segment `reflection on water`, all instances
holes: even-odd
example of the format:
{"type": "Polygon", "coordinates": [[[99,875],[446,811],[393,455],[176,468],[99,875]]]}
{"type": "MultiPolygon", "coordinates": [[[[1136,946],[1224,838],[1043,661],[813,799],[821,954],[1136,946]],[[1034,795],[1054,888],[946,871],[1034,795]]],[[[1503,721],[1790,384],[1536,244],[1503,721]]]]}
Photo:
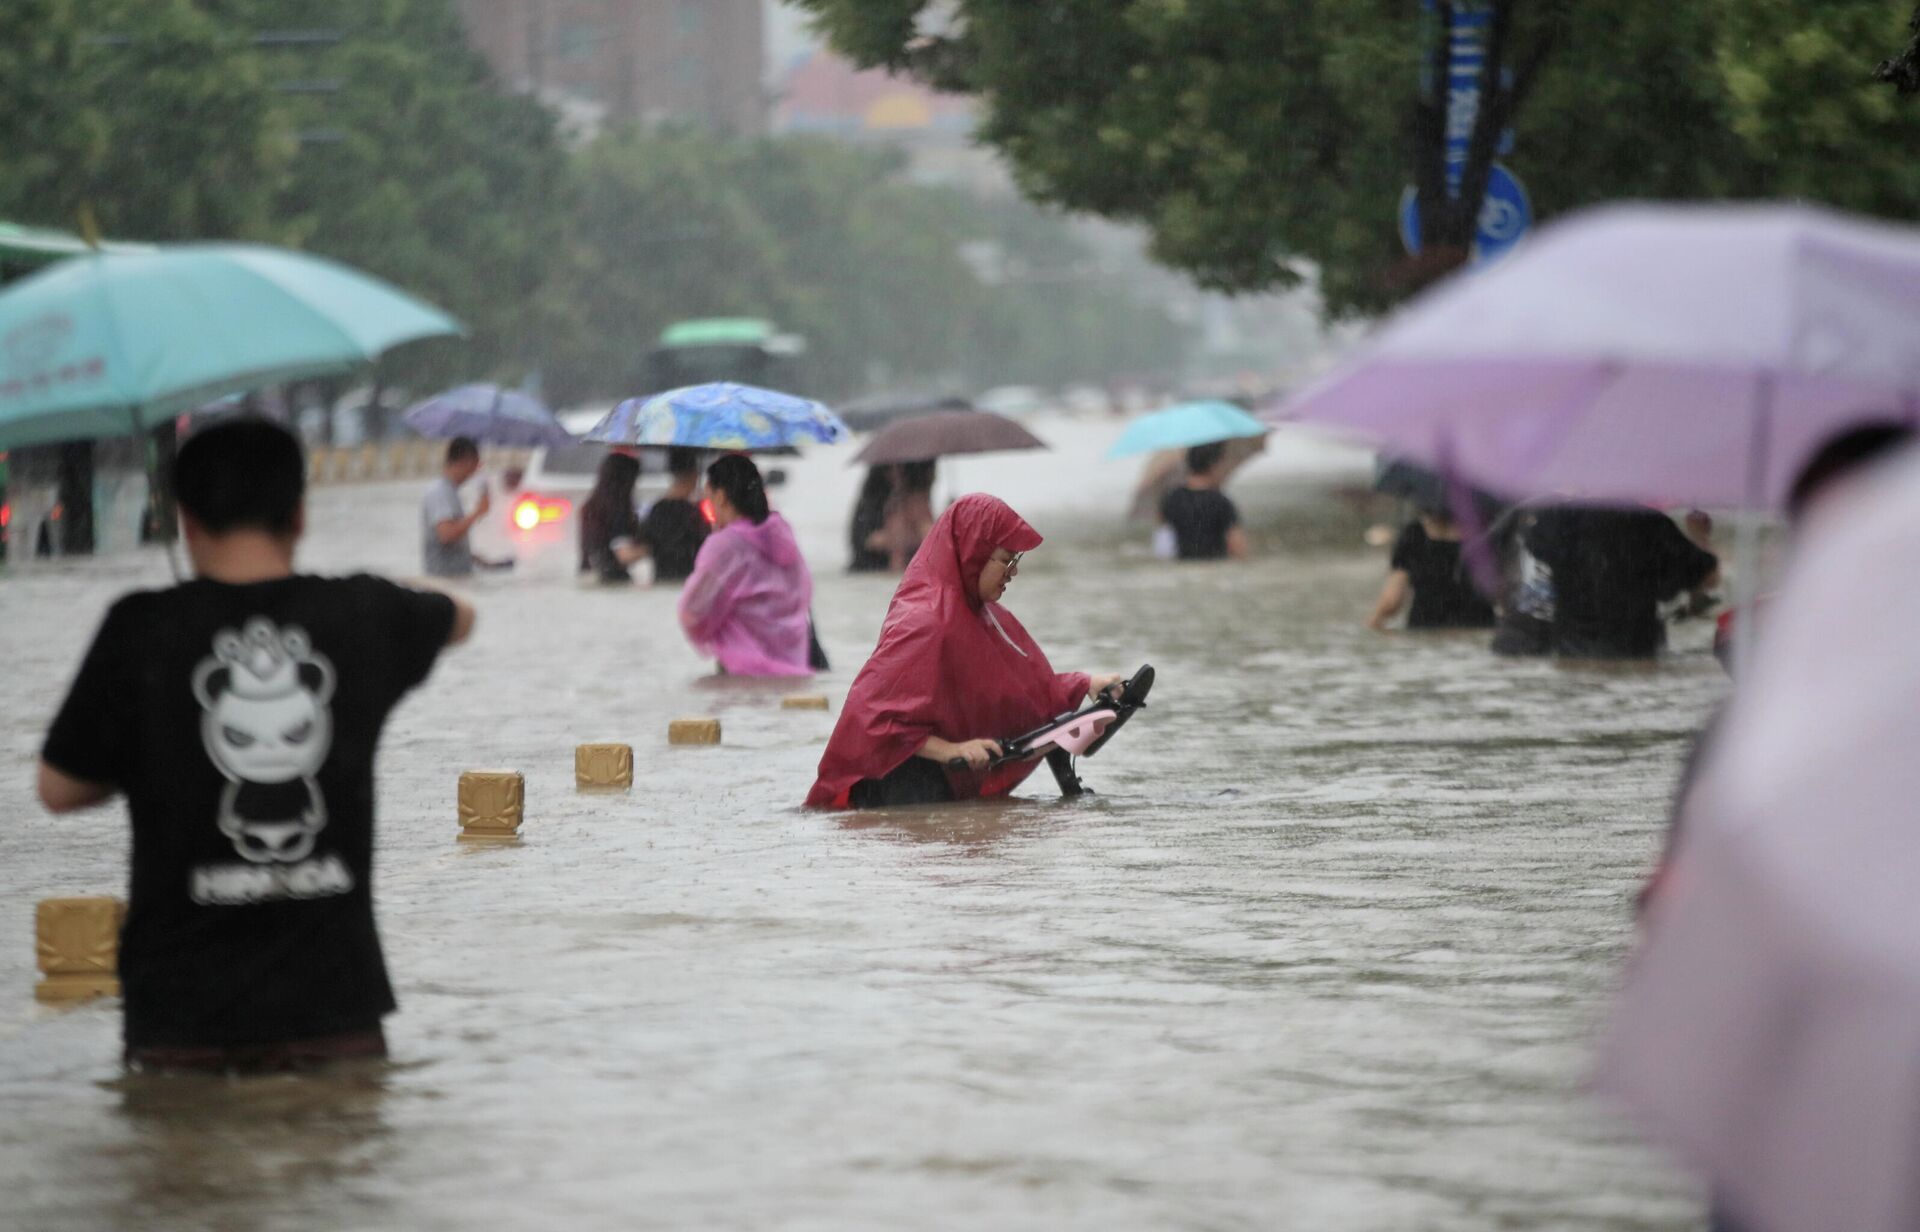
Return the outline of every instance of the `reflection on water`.
{"type": "Polygon", "coordinates": [[[254,1227],[302,1208],[317,1214],[339,1208],[344,1185],[373,1173],[389,1147],[382,1109],[388,1085],[385,1063],[357,1062],[334,1067],[323,1075],[246,1078],[128,1075],[101,1085],[117,1091],[126,1137],[79,1164],[93,1178],[114,1178],[125,1190],[112,1212],[119,1222],[97,1226],[151,1227],[153,1220],[254,1227]]]}
{"type": "MultiPolygon", "coordinates": [[[[1110,426],[1041,425],[1057,452],[962,465],[959,484],[1006,494],[1046,535],[1008,597],[1059,669],[1159,669],[1152,705],[1081,771],[1097,796],[1059,802],[1043,769],[1017,801],[839,817],[798,809],[836,714],[780,709],[780,688],[716,681],[678,636],[672,590],[586,590],[531,569],[476,581],[481,630],[393,719],[380,764],[379,917],[403,1011],[387,1024],[397,1063],[356,1079],[116,1080],[117,1020],[106,1006],[56,1013],[30,1003],[32,901],[122,885],[126,840],[117,815],[52,820],[22,809],[39,734],[100,610],[132,580],[164,580],[159,561],[100,562],[0,580],[0,657],[25,704],[0,709],[0,798],[17,803],[0,839],[0,1226],[20,1227],[524,1228],[1266,1228],[1472,1232],[1498,1227],[1615,1231],[1692,1227],[1694,1195],[1581,1095],[1591,1027],[1628,939],[1630,898],[1658,842],[1666,795],[1690,734],[1725,688],[1700,624],[1679,629],[1676,654],[1653,671],[1495,661],[1473,636],[1381,637],[1360,628],[1384,567],[1352,509],[1312,497],[1300,455],[1261,458],[1236,486],[1267,555],[1247,569],[1166,567],[1115,522],[1132,470],[1096,462],[1110,426]],[[453,786],[461,769],[499,765],[526,773],[527,820],[517,847],[457,844],[453,786]],[[572,746],[608,739],[635,745],[632,793],[575,791],[572,746]],[[669,719],[723,715],[721,747],[669,747],[669,719]]],[[[877,631],[891,584],[837,573],[849,489],[842,451],[805,458],[780,498],[819,573],[815,615],[838,670],[804,688],[840,700],[877,631]]],[[[410,571],[417,489],[399,485],[316,493],[310,566],[410,571]]]]}

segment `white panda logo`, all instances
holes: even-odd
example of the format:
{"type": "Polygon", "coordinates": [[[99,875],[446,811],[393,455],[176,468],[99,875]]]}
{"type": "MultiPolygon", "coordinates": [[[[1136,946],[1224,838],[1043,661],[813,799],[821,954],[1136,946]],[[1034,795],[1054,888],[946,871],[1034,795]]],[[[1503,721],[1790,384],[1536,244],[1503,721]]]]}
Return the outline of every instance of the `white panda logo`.
{"type": "Polygon", "coordinates": [[[327,819],[325,802],[315,777],[330,752],[332,732],[329,704],[337,679],[330,661],[312,649],[307,633],[293,625],[280,630],[268,619],[255,617],[238,633],[222,629],[213,640],[214,654],[196,665],[191,684],[202,710],[202,738],[210,759],[229,781],[222,795],[218,823],[241,857],[256,864],[296,862],[309,855],[327,819]]]}

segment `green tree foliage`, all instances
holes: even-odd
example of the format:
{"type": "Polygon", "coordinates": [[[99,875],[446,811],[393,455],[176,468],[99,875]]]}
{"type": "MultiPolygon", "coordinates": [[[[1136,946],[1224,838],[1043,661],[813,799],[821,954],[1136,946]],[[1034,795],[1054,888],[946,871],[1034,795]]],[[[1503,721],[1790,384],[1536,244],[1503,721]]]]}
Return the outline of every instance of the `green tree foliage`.
{"type": "MultiPolygon", "coordinates": [[[[1038,199],[1149,225],[1158,257],[1216,287],[1248,291],[1292,282],[1301,257],[1318,263],[1335,309],[1375,309],[1409,286],[1396,237],[1396,204],[1404,185],[1429,178],[1437,152],[1432,95],[1422,96],[1422,63],[1437,44],[1416,0],[958,0],[940,22],[928,0],[799,0],[837,47],[863,65],[892,67],[984,100],[984,138],[1008,156],[1023,187],[1038,199]]],[[[1873,84],[1859,48],[1884,45],[1906,19],[1907,0],[1675,0],[1659,4],[1573,4],[1563,0],[1489,0],[1503,16],[1503,65],[1513,73],[1511,114],[1482,124],[1482,154],[1505,118],[1518,137],[1512,158],[1545,215],[1607,198],[1803,195],[1853,208],[1910,217],[1920,203],[1906,153],[1920,134],[1920,118],[1873,84]]]]}
{"type": "Polygon", "coordinates": [[[505,93],[466,43],[452,0],[12,0],[0,6],[0,218],[71,228],[87,204],[108,236],[130,239],[255,239],[290,244],[364,268],[447,308],[470,326],[470,338],[408,346],[382,365],[382,379],[415,387],[546,371],[556,395],[636,393],[637,363],[662,327],[677,318],[721,314],[763,315],[810,340],[803,375],[814,391],[839,396],[870,383],[1052,381],[1175,367],[1184,337],[1162,312],[1114,294],[1064,224],[1022,204],[998,206],[907,182],[887,156],[814,141],[741,141],[699,133],[616,130],[578,155],[561,147],[552,115],[532,100],[505,93]],[[989,287],[960,254],[985,241],[1017,272],[989,287]]]}
{"type": "Polygon", "coordinates": [[[385,374],[422,383],[471,373],[514,380],[536,362],[549,325],[533,310],[564,224],[566,166],[551,115],[532,101],[500,92],[484,61],[466,45],[457,14],[449,0],[202,0],[232,28],[257,33],[316,30],[340,34],[333,44],[264,45],[257,54],[262,73],[283,92],[283,107],[304,140],[274,205],[293,241],[305,248],[372,271],[456,313],[472,331],[465,344],[444,342],[406,349],[385,374]]]}
{"type": "Polygon", "coordinates": [[[956,379],[976,384],[1091,379],[1111,372],[1166,372],[1177,365],[1185,337],[1162,311],[1110,293],[1064,224],[1020,203],[986,205],[957,192],[907,184],[890,156],[817,140],[723,140],[691,131],[651,133],[629,128],[612,131],[578,157],[574,222],[560,271],[547,288],[554,314],[564,318],[553,357],[554,391],[564,397],[636,393],[640,358],[662,328],[676,319],[715,315],[761,316],[808,338],[803,380],[810,392],[838,396],[870,383],[956,379]],[[961,253],[983,243],[1004,257],[988,286],[961,253]]]}
{"type": "Polygon", "coordinates": [[[73,230],[83,207],[90,207],[106,232],[155,239],[278,236],[273,204],[294,157],[293,135],[244,38],[186,0],[11,0],[0,6],[0,217],[73,230]]]}

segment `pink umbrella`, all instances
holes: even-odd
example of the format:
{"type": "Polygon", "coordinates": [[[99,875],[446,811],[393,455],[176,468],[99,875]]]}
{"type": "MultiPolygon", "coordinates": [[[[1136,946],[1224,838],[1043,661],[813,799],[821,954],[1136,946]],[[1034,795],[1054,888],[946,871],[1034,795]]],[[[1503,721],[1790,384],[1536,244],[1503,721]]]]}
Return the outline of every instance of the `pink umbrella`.
{"type": "Polygon", "coordinates": [[[1652,905],[1647,933],[1619,1000],[1604,1050],[1600,1084],[1710,1181],[1738,1217],[1759,1232],[1909,1232],[1920,1224],[1920,755],[1920,457],[1911,454],[1878,479],[1818,509],[1762,641],[1685,807],[1677,851],[1652,905]]]}
{"type": "Polygon", "coordinates": [[[1920,232],[1799,206],[1663,206],[1635,204],[1590,210],[1554,225],[1498,266],[1457,276],[1414,302],[1387,323],[1344,370],[1282,404],[1270,417],[1319,424],[1368,439],[1394,454],[1454,470],[1479,486],[1513,496],[1571,494],[1591,499],[1778,510],[1800,466],[1829,435],[1864,418],[1915,420],[1920,402],[1920,232]]]}

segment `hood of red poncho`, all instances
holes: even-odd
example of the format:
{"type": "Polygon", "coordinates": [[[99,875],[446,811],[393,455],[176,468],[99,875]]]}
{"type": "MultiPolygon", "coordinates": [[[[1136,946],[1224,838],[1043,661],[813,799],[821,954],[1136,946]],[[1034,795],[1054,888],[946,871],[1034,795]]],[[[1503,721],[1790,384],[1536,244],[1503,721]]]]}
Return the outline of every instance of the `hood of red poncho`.
{"type": "MultiPolygon", "coordinates": [[[[977,577],[996,548],[1022,553],[1040,545],[1043,538],[1000,499],[978,494],[961,498],[936,521],[894,594],[878,645],[850,690],[807,803],[814,806],[844,807],[851,787],[862,779],[883,777],[916,753],[930,735],[956,741],[1014,736],[1077,704],[1088,684],[1083,674],[1058,675],[1015,617],[1001,605],[980,600],[977,577]]],[[[960,797],[1005,794],[1033,771],[1032,762],[984,773],[948,772],[960,797]]]]}

